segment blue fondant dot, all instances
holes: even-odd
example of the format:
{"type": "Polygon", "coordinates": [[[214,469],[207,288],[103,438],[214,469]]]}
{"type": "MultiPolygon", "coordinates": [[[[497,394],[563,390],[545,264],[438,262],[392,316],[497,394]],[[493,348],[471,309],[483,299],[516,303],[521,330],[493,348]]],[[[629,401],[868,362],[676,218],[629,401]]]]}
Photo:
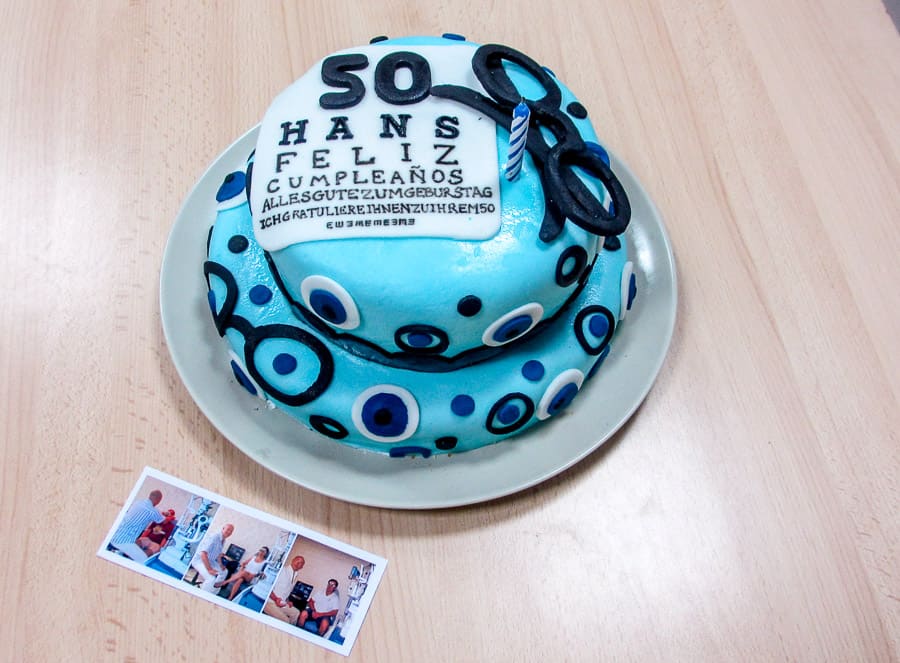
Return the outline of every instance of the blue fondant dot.
{"type": "Polygon", "coordinates": [[[588,324],[589,331],[596,337],[603,338],[607,334],[609,327],[609,323],[605,315],[599,314],[592,316],[588,324]]]}
{"type": "Polygon", "coordinates": [[[209,290],[207,296],[208,301],[211,312],[214,314],[217,312],[216,299],[215,294],[213,290],[209,290]]]}
{"type": "Polygon", "coordinates": [[[429,333],[415,333],[415,332],[408,335],[406,340],[408,345],[418,348],[427,347],[433,342],[433,340],[429,333]]]}
{"type": "Polygon", "coordinates": [[[269,288],[263,285],[256,285],[250,290],[249,295],[251,302],[257,305],[263,305],[272,299],[272,294],[269,288]]]}
{"type": "Polygon", "coordinates": [[[285,353],[280,353],[273,359],[273,369],[280,375],[286,375],[291,373],[297,368],[298,364],[297,359],[292,355],[285,353]]]}
{"type": "Polygon", "coordinates": [[[216,196],[217,202],[222,202],[238,195],[245,189],[246,181],[244,173],[238,172],[234,172],[225,177],[223,183],[218,190],[216,196]]]}
{"type": "Polygon", "coordinates": [[[241,253],[247,249],[249,245],[249,242],[247,238],[241,235],[233,235],[228,242],[228,247],[229,251],[236,254],[241,253]]]}
{"type": "Polygon", "coordinates": [[[473,414],[475,407],[475,403],[473,398],[467,395],[457,395],[451,402],[451,411],[458,416],[467,416],[473,414]]]}
{"type": "Polygon", "coordinates": [[[633,302],[637,293],[636,281],[636,277],[633,272],[630,277],[627,304],[627,310],[631,309],[633,302]]]}
{"type": "Polygon", "coordinates": [[[497,414],[498,420],[503,424],[510,424],[517,420],[521,415],[520,407],[513,403],[509,403],[502,407],[497,414]]]}
{"type": "Polygon", "coordinates": [[[535,360],[529,360],[522,366],[522,375],[528,380],[534,382],[541,380],[544,375],[545,371],[543,364],[539,361],[535,360]]]}
{"type": "Polygon", "coordinates": [[[547,412],[551,415],[555,415],[569,405],[577,394],[579,390],[578,386],[573,383],[568,383],[561,389],[556,394],[547,408],[547,412]]]}
{"type": "Polygon", "coordinates": [[[362,422],[370,432],[383,437],[392,437],[400,435],[406,430],[408,419],[408,411],[406,405],[400,397],[391,393],[379,393],[368,399],[363,405],[361,413],[362,422]]]}
{"type": "Polygon", "coordinates": [[[309,296],[310,306],[316,314],[333,324],[341,325],[347,320],[347,313],[345,307],[335,295],[325,290],[319,289],[314,289],[309,296]]]}
{"type": "Polygon", "coordinates": [[[460,41],[464,41],[467,39],[463,36],[458,34],[452,33],[445,33],[441,35],[445,39],[455,40],[460,41]]]}

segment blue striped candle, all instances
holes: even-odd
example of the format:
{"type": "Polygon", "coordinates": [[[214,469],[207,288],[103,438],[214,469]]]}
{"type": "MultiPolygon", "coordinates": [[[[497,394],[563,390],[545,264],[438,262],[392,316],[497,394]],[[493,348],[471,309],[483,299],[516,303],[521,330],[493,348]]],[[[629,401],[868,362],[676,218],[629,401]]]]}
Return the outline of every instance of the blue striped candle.
{"type": "Polygon", "coordinates": [[[508,156],[505,173],[507,180],[514,181],[519,174],[524,157],[529,126],[530,111],[526,103],[522,100],[514,109],[510,132],[508,156]]]}

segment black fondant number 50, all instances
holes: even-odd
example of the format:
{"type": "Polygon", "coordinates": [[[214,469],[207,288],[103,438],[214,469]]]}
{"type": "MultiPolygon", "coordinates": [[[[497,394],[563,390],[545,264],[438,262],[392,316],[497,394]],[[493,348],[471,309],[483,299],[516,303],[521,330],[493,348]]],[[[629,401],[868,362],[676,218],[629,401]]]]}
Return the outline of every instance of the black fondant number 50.
{"type": "MultiPolygon", "coordinates": [[[[431,71],[428,61],[422,56],[416,53],[405,51],[389,53],[379,61],[374,72],[374,89],[377,96],[385,102],[396,105],[405,105],[417,103],[428,96],[431,86],[431,71]],[[412,80],[409,88],[399,89],[396,84],[396,71],[402,68],[409,69],[412,80]]],[[[366,90],[363,82],[360,77],[350,72],[364,70],[369,66],[367,55],[350,53],[331,56],[322,61],[321,72],[322,81],[331,87],[346,88],[345,92],[326,93],[320,96],[319,103],[323,109],[344,109],[357,105],[364,97],[366,90]]]]}

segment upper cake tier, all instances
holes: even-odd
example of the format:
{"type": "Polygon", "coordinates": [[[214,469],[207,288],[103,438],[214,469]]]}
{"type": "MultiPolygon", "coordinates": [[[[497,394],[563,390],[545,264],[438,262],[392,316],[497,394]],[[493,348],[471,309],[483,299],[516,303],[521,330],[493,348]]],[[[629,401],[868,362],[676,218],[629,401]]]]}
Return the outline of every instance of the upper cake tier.
{"type": "Polygon", "coordinates": [[[554,75],[517,51],[494,45],[480,46],[448,37],[386,40],[326,57],[275,99],[263,120],[248,182],[254,233],[295,312],[353,354],[385,364],[438,372],[452,370],[492,357],[502,347],[539,334],[580,292],[605,238],[622,233],[631,211],[582,105],[554,75]],[[512,120],[528,106],[527,134],[518,175],[510,181],[506,172],[515,168],[516,138],[510,139],[512,120]]]}

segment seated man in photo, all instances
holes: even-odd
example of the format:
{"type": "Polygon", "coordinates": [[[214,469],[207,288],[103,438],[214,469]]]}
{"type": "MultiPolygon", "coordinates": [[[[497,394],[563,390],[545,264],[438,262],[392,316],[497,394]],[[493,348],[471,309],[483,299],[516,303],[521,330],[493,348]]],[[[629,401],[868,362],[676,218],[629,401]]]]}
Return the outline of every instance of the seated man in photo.
{"type": "Polygon", "coordinates": [[[305,558],[297,554],[291,561],[289,566],[290,572],[283,570],[279,576],[275,586],[272,590],[263,610],[265,614],[295,626],[301,611],[288,601],[291,590],[298,581],[300,572],[305,564],[305,558]]]}
{"type": "Polygon", "coordinates": [[[337,590],[338,584],[337,579],[329,579],[325,591],[317,590],[309,599],[307,608],[300,614],[298,623],[301,627],[309,618],[317,621],[318,635],[323,636],[333,622],[340,608],[340,596],[337,590]]]}

